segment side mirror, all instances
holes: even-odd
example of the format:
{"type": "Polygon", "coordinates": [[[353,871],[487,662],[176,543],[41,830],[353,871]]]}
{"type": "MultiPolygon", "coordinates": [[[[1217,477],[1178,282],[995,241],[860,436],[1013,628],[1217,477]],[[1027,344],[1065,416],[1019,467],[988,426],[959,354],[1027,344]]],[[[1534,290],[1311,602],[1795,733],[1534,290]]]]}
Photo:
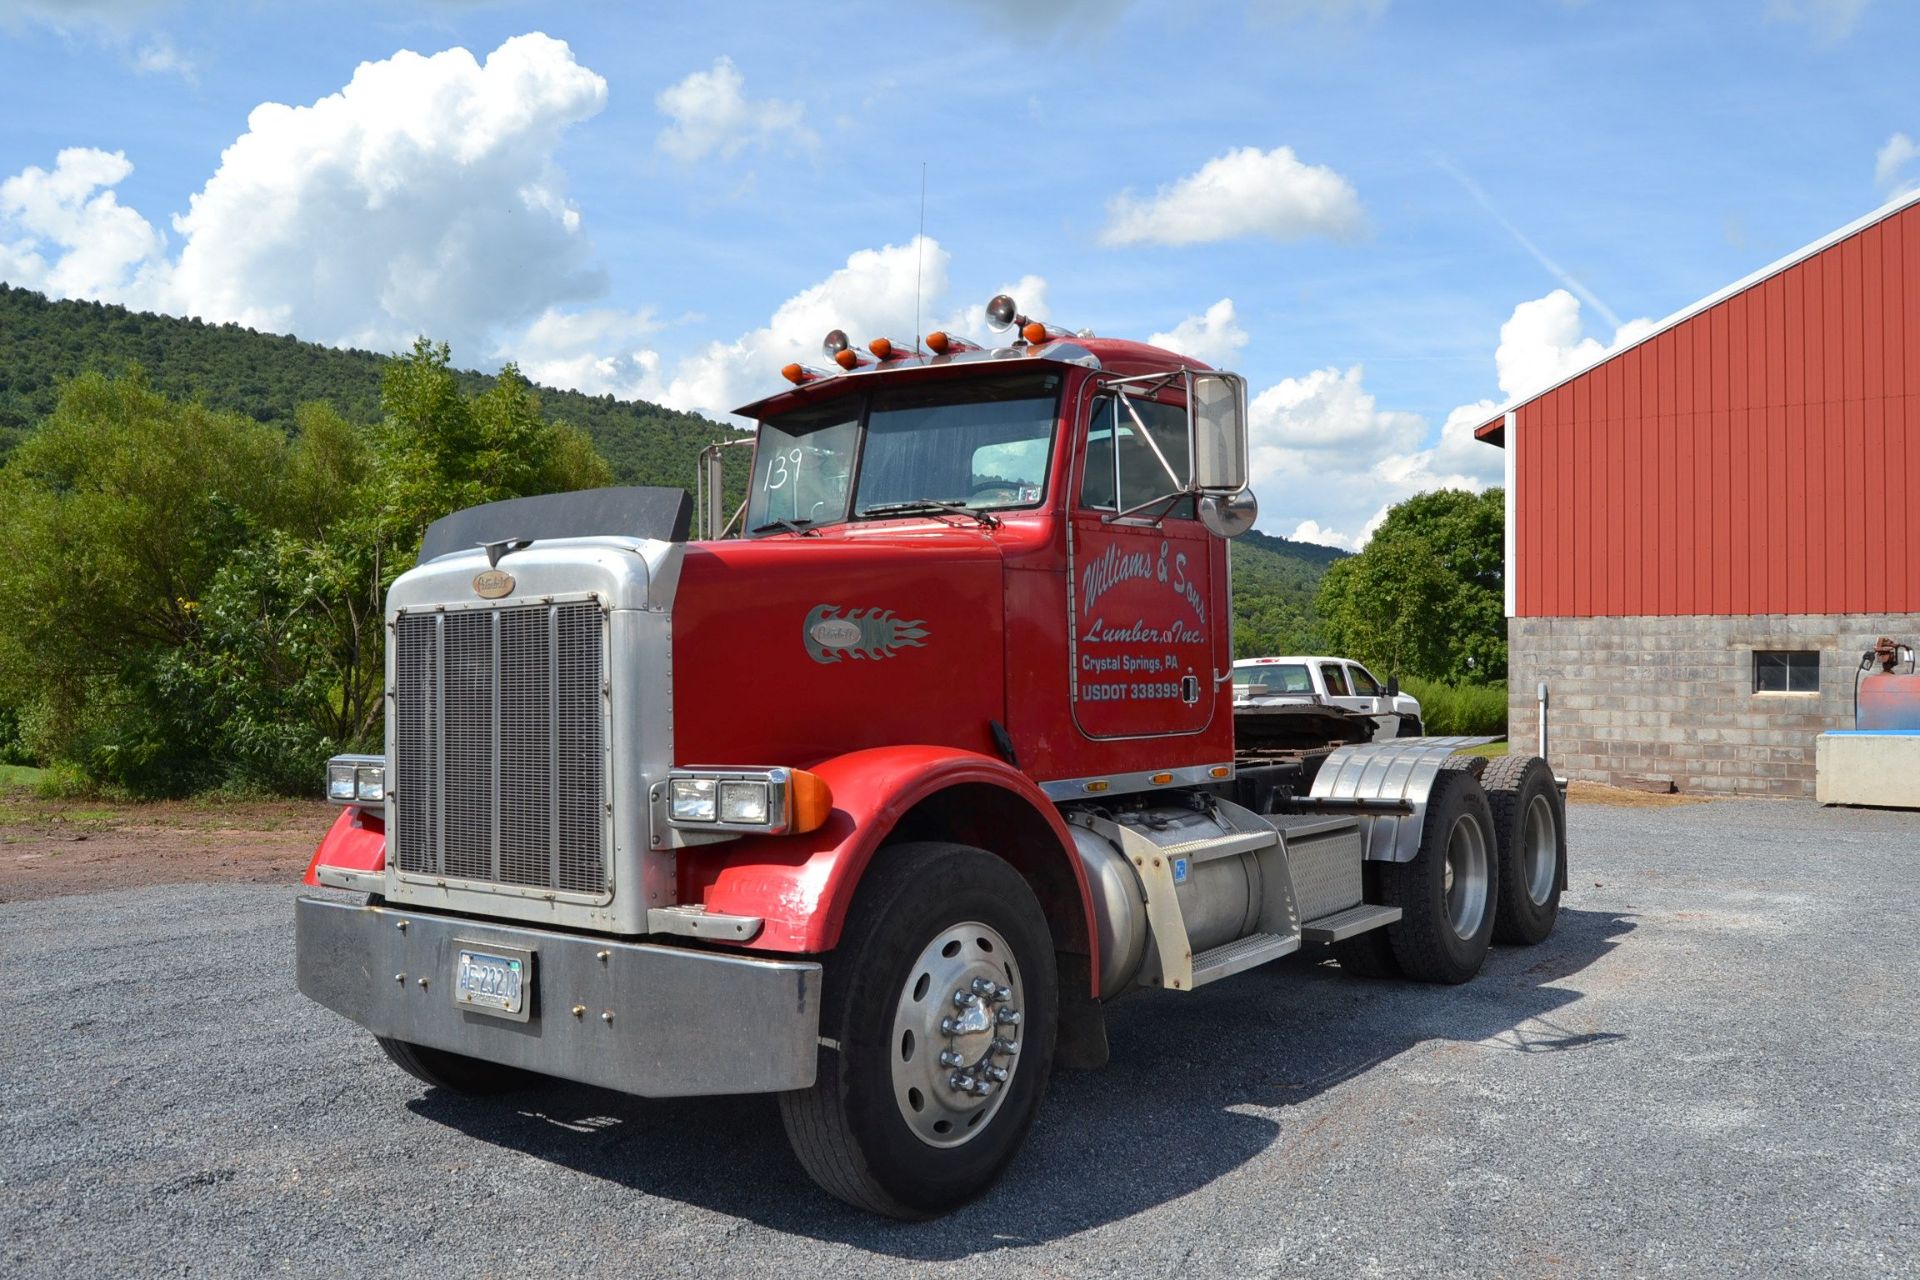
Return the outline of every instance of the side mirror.
{"type": "Polygon", "coordinates": [[[1189,397],[1192,450],[1192,488],[1207,493],[1231,494],[1247,488],[1248,452],[1246,381],[1237,374],[1214,372],[1192,372],[1189,397]]]}
{"type": "Polygon", "coordinates": [[[1216,536],[1229,539],[1238,537],[1252,527],[1258,515],[1257,501],[1251,489],[1241,489],[1229,494],[1204,493],[1198,498],[1197,513],[1202,525],[1216,536]]]}
{"type": "Polygon", "coordinates": [[[1397,675],[1390,675],[1386,685],[1386,695],[1390,698],[1397,698],[1401,691],[1397,675]]]}

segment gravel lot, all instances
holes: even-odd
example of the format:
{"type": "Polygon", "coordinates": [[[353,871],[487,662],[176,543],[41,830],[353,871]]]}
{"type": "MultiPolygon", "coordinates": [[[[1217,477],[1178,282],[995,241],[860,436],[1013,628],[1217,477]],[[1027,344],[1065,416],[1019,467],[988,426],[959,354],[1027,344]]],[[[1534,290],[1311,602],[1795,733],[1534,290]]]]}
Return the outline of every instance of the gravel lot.
{"type": "Polygon", "coordinates": [[[846,1211],[816,1192],[791,1161],[768,1098],[650,1102],[568,1085],[481,1104],[429,1092],[388,1065],[367,1036],[293,991],[289,886],[175,885],[1,904],[0,1272],[10,1275],[863,1275],[876,1273],[1034,1275],[1911,1276],[1920,1273],[1920,1034],[1915,1031],[1918,816],[1753,800],[1664,808],[1573,807],[1574,883],[1555,936],[1538,949],[1497,951],[1480,979],[1458,990],[1364,983],[1299,957],[1190,994],[1139,996],[1112,1009],[1113,1067],[1058,1076],[1031,1145],[1003,1184],[982,1203],[937,1223],[905,1227],[846,1211]]]}

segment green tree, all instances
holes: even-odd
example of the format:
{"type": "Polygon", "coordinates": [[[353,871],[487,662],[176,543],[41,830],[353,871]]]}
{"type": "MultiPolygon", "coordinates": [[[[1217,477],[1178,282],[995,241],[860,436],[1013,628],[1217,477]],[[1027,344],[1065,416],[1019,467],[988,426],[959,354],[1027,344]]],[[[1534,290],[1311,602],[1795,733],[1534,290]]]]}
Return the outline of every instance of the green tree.
{"type": "Polygon", "coordinates": [[[1504,608],[1504,494],[1498,487],[1476,494],[1451,489],[1422,494],[1394,506],[1361,554],[1331,565],[1321,583],[1316,603],[1333,649],[1398,674],[1459,683],[1486,683],[1506,679],[1507,665],[1504,608]]]}
{"type": "Polygon", "coordinates": [[[499,499],[610,483],[611,470],[584,434],[544,418],[539,399],[511,367],[476,394],[464,391],[446,349],[423,340],[387,367],[380,424],[358,427],[322,403],[296,409],[290,435],[245,417],[169,400],[136,369],[124,377],[85,374],[64,387],[54,411],[0,467],[0,611],[0,730],[40,760],[70,762],[95,782],[143,794],[173,794],[217,785],[308,791],[330,751],[377,745],[383,708],[384,593],[415,559],[425,525],[456,508],[499,499]]]}
{"type": "Polygon", "coordinates": [[[97,776],[148,790],[186,790],[200,782],[209,729],[200,707],[180,702],[171,658],[200,639],[202,598],[230,554],[279,515],[287,447],[283,435],[244,418],[174,402],[152,390],[137,367],[123,378],[84,375],[66,386],[54,412],[0,470],[0,650],[0,700],[20,708],[24,735],[37,755],[73,761],[97,776]]]}

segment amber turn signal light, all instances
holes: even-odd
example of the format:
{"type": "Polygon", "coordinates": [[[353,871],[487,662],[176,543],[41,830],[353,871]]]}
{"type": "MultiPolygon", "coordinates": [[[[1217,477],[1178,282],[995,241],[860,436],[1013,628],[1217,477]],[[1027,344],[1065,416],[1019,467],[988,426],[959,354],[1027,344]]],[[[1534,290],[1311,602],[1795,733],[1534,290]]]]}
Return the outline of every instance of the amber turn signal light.
{"type": "Polygon", "coordinates": [[[927,348],[937,354],[948,354],[951,345],[949,337],[944,331],[934,331],[926,335],[924,340],[927,348]]]}
{"type": "Polygon", "coordinates": [[[832,795],[827,783],[816,775],[803,770],[794,769],[790,772],[789,791],[791,810],[790,835],[815,831],[826,823],[832,811],[832,795]]]}
{"type": "Polygon", "coordinates": [[[783,367],[781,371],[783,377],[794,385],[799,385],[806,381],[806,371],[799,363],[790,363],[783,367]]]}
{"type": "Polygon", "coordinates": [[[849,347],[838,351],[834,356],[835,363],[844,370],[851,371],[857,368],[860,363],[859,354],[849,347]]]}
{"type": "Polygon", "coordinates": [[[1029,321],[1021,328],[1021,335],[1024,341],[1031,345],[1039,345],[1047,339],[1047,327],[1044,323],[1037,321],[1029,321]]]}
{"type": "Polygon", "coordinates": [[[879,337],[872,340],[869,345],[869,350],[874,356],[883,361],[890,359],[894,353],[893,345],[890,340],[884,337],[879,337]]]}

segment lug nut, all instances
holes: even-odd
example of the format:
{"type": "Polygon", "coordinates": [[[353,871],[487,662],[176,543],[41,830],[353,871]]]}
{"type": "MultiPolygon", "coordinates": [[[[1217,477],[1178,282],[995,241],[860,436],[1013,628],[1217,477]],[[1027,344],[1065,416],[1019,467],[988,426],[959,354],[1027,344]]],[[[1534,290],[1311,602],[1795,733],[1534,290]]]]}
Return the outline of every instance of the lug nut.
{"type": "Polygon", "coordinates": [[[945,1050],[939,1056],[939,1064],[945,1067],[955,1068],[965,1065],[965,1060],[962,1054],[952,1050],[945,1050]]]}
{"type": "Polygon", "coordinates": [[[974,1089],[975,1081],[971,1076],[957,1073],[949,1077],[950,1088],[962,1092],[970,1092],[974,1089]]]}
{"type": "Polygon", "coordinates": [[[1018,1011],[1006,1008],[996,1010],[996,1021],[1002,1025],[1018,1025],[1022,1020],[1022,1014],[1018,1011]]]}
{"type": "Polygon", "coordinates": [[[1005,986],[997,986],[993,993],[992,998],[995,1003],[1004,1003],[1010,1000],[1013,994],[1010,988],[1005,986]]]}
{"type": "Polygon", "coordinates": [[[989,979],[982,977],[972,980],[971,989],[976,995],[986,997],[992,996],[996,989],[995,984],[989,979]]]}
{"type": "Polygon", "coordinates": [[[988,1066],[983,1073],[987,1079],[995,1083],[1005,1083],[1009,1077],[1010,1073],[1007,1069],[995,1066],[988,1066]]]}
{"type": "Polygon", "coordinates": [[[1018,1047],[1016,1043],[996,1038],[993,1042],[990,1050],[991,1054],[1012,1056],[1018,1054],[1018,1047]]]}
{"type": "Polygon", "coordinates": [[[974,1096],[983,1098],[989,1096],[993,1089],[993,1085],[983,1080],[976,1083],[973,1087],[972,1092],[974,1096]]]}
{"type": "Polygon", "coordinates": [[[950,1036],[956,1034],[958,1030],[958,1026],[953,1018],[949,1017],[942,1019],[940,1027],[942,1033],[950,1036]]]}
{"type": "Polygon", "coordinates": [[[974,993],[967,991],[956,991],[953,997],[953,1003],[957,1006],[962,1008],[972,1006],[978,1002],[978,998],[974,993]]]}

